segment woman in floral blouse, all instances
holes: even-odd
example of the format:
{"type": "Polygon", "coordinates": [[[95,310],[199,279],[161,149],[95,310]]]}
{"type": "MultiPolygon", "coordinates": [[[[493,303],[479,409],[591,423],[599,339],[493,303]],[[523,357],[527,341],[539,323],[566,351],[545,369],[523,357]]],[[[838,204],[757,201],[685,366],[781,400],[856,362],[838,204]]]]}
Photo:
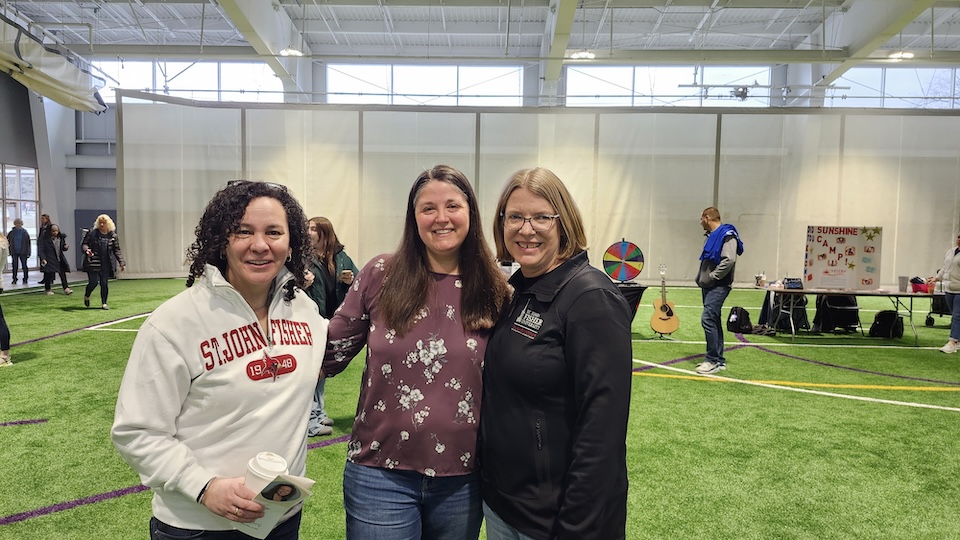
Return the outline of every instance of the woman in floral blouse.
{"type": "Polygon", "coordinates": [[[482,392],[482,368],[487,337],[509,295],[505,278],[499,269],[483,236],[476,196],[464,174],[450,166],[439,165],[420,174],[410,190],[401,242],[395,253],[376,256],[358,274],[347,297],[331,321],[323,370],[328,377],[341,372],[366,344],[366,363],[344,472],[343,487],[348,539],[388,538],[397,539],[477,539],[483,516],[475,466],[477,432],[482,392]]]}

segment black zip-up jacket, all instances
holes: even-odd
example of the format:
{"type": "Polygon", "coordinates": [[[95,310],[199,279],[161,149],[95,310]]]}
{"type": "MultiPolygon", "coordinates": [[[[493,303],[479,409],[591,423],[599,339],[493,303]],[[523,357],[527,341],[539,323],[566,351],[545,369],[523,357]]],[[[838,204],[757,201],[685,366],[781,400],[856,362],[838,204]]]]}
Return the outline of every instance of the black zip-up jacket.
{"type": "Polygon", "coordinates": [[[485,356],[483,402],[480,420],[479,459],[483,500],[507,523],[534,539],[616,540],[625,537],[627,482],[625,442],[631,389],[632,349],[630,327],[633,315],[624,297],[606,275],[590,266],[584,251],[543,276],[525,290],[520,290],[526,282],[518,272],[510,279],[516,290],[509,312],[501,318],[488,342],[485,356]]]}

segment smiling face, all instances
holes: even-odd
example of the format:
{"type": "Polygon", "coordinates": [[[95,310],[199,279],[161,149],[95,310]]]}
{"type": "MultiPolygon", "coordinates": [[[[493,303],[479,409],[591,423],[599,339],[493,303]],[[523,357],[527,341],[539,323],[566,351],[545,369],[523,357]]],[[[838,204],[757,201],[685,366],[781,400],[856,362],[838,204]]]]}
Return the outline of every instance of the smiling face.
{"type": "Polygon", "coordinates": [[[97,228],[101,233],[105,233],[109,232],[110,228],[109,223],[105,217],[99,217],[97,223],[97,228]]]}
{"type": "Polygon", "coordinates": [[[448,272],[457,270],[450,265],[455,265],[459,258],[459,251],[470,228],[469,208],[465,195],[453,185],[445,181],[432,180],[424,184],[414,202],[414,211],[419,235],[426,248],[431,270],[437,272],[448,272]]]}
{"type": "MultiPolygon", "coordinates": [[[[519,263],[522,274],[527,278],[543,275],[560,265],[562,261],[559,257],[560,243],[560,228],[556,222],[548,231],[535,231],[529,221],[525,221],[519,230],[513,231],[505,228],[503,232],[506,249],[515,262],[519,263]]],[[[527,217],[542,215],[554,215],[558,213],[547,200],[520,186],[509,195],[503,214],[527,217]]]]}
{"type": "Polygon", "coordinates": [[[50,233],[51,237],[56,237],[59,235],[60,231],[58,226],[53,224],[50,228],[50,233]]]}
{"type": "Polygon", "coordinates": [[[287,258],[292,252],[289,244],[290,238],[286,212],[278,200],[270,197],[257,197],[249,203],[243,216],[235,231],[230,234],[225,252],[227,263],[226,279],[246,298],[269,289],[271,283],[281,270],[287,258]]]}

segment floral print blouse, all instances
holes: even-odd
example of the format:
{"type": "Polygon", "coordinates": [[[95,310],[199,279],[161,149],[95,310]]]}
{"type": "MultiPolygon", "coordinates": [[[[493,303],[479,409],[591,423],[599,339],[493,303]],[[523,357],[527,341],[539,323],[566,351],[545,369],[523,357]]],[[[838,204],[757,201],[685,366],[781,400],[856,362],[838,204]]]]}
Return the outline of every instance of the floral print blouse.
{"type": "Polygon", "coordinates": [[[489,332],[464,332],[460,316],[461,280],[459,275],[431,274],[434,280],[426,302],[407,334],[401,337],[378,317],[375,295],[383,283],[385,263],[389,255],[381,255],[373,259],[360,271],[344,301],[331,320],[323,369],[326,376],[336,376],[366,344],[367,350],[358,404],[347,454],[348,461],[366,466],[417,471],[428,476],[455,476],[474,472],[482,383],[483,358],[489,332]]]}

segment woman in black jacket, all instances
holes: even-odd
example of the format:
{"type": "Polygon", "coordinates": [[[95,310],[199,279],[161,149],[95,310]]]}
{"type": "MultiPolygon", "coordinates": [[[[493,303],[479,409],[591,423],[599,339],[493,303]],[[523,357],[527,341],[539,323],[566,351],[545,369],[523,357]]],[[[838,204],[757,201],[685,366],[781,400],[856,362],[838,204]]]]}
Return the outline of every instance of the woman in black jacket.
{"type": "Polygon", "coordinates": [[[630,328],[633,314],[625,299],[606,275],[588,263],[582,218],[566,187],[550,170],[539,168],[515,172],[499,198],[494,236],[498,260],[517,262],[521,269],[509,279],[515,290],[511,305],[496,325],[485,352],[479,445],[481,487],[488,540],[503,540],[512,538],[598,540],[624,539],[627,508],[626,432],[631,394],[632,346],[630,328]]]}
{"type": "Polygon", "coordinates": [[[68,284],[66,274],[71,270],[65,252],[70,248],[66,242],[66,235],[61,232],[58,225],[48,223],[44,229],[38,240],[38,254],[41,270],[44,276],[42,281],[47,295],[53,295],[52,285],[58,273],[65,294],[69,295],[73,293],[68,284]]]}
{"type": "Polygon", "coordinates": [[[98,285],[101,289],[100,294],[102,302],[102,310],[110,309],[107,303],[108,295],[108,280],[115,275],[113,264],[113,257],[115,257],[121,271],[125,270],[125,264],[123,259],[115,224],[107,214],[100,214],[94,224],[94,228],[87,232],[83,241],[82,248],[85,254],[83,265],[83,269],[88,275],[88,282],[84,296],[84,306],[89,307],[91,294],[98,285]]]}

